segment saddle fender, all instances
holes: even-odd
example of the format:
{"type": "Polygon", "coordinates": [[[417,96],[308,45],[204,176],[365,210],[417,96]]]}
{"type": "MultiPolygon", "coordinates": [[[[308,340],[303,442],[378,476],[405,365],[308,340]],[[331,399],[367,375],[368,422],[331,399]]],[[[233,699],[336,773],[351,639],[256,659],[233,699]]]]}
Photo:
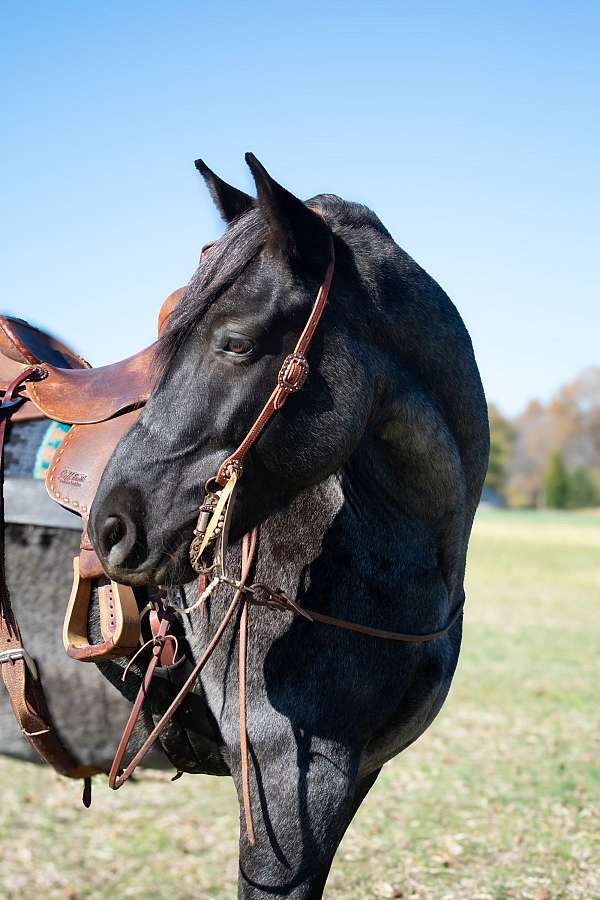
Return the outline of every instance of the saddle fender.
{"type": "Polygon", "coordinates": [[[139,613],[137,602],[131,588],[107,579],[87,536],[87,524],[90,510],[101,476],[118,440],[134,424],[140,413],[139,408],[106,421],[88,425],[74,425],[56,452],[46,478],[46,489],[54,501],[80,515],[84,524],[81,542],[81,555],[73,560],[74,579],[63,628],[63,642],[67,653],[71,658],[82,661],[94,661],[131,655],[137,649],[140,634],[139,613]],[[98,601],[103,642],[90,645],[87,631],[89,609],[95,580],[98,587],[98,601]]]}

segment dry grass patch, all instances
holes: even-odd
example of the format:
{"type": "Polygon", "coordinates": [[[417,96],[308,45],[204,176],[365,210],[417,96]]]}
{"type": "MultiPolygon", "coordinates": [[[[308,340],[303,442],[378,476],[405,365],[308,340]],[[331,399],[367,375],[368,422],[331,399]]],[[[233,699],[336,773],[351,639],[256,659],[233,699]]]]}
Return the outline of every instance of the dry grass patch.
{"type": "MultiPolygon", "coordinates": [[[[568,900],[600,898],[600,757],[598,697],[600,646],[598,615],[600,595],[600,519],[599,515],[482,513],[477,522],[469,560],[468,597],[463,652],[451,695],[436,723],[419,742],[387,766],[343,842],[333,868],[326,896],[335,900],[363,900],[374,897],[426,900],[568,900]]],[[[0,768],[2,790],[0,896],[6,898],[170,898],[233,898],[236,892],[237,803],[230,780],[188,776],[173,785],[160,776],[149,775],[115,795],[99,782],[90,812],[80,807],[78,787],[41,769],[2,759],[0,768]]]]}

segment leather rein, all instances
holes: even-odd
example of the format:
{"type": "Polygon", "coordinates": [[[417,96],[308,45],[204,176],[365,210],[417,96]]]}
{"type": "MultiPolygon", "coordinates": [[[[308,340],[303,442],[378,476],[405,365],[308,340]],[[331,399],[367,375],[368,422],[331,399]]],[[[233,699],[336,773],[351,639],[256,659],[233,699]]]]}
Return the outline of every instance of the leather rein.
{"type": "Polygon", "coordinates": [[[309,368],[306,355],[326,305],[333,277],[335,261],[333,239],[330,234],[330,259],[309,317],[292,353],[287,355],[278,373],[277,382],[264,406],[237,449],[224,460],[215,476],[206,483],[205,496],[189,551],[191,565],[199,575],[197,600],[190,607],[182,608],[172,604],[168,598],[159,598],[155,612],[152,638],[145,646],[151,646],[151,656],[129,718],[118,746],[109,776],[109,785],[116,790],[126,781],[159,738],[194,685],[234,617],[239,613],[239,716],[242,792],[246,827],[249,843],[256,843],[251,804],[247,720],[247,649],[250,606],[254,605],[291,613],[312,622],[317,622],[379,639],[416,644],[434,641],[450,631],[463,613],[464,598],[441,630],[425,634],[408,634],[374,628],[306,609],[280,591],[259,583],[250,583],[256,557],[259,533],[257,527],[243,538],[241,571],[238,579],[228,575],[225,568],[227,542],[238,483],[243,474],[246,455],[275,413],[281,409],[289,396],[301,389],[307,379],[309,368]],[[233,589],[233,597],[214,634],[174,699],[139,749],[123,770],[121,764],[157,667],[173,661],[170,630],[176,616],[187,615],[206,604],[214,591],[221,586],[233,589]]]}

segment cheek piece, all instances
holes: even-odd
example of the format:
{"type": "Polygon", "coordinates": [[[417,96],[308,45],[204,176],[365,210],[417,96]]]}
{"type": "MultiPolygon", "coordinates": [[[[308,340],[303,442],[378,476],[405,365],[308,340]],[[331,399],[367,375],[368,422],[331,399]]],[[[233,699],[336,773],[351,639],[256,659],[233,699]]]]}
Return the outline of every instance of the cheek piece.
{"type": "Polygon", "coordinates": [[[201,508],[190,550],[190,562],[195,571],[205,575],[206,566],[202,560],[206,550],[221,535],[226,534],[225,523],[228,518],[235,498],[237,483],[243,474],[246,455],[272,418],[283,406],[290,395],[299,391],[305,383],[309,373],[309,367],[306,357],[307,352],[326,305],[332,281],[335,261],[333,241],[330,236],[330,260],[307,322],[292,352],[285,357],[278,374],[277,381],[265,404],[239,446],[224,460],[215,476],[207,482],[205,499],[201,508]]]}

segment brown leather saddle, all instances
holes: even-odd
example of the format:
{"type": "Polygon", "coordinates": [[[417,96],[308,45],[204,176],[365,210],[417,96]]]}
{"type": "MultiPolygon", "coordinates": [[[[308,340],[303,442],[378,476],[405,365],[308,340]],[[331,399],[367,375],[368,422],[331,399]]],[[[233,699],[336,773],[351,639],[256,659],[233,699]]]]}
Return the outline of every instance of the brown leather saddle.
{"type": "MultiPolygon", "coordinates": [[[[47,472],[46,485],[49,495],[55,502],[79,515],[82,520],[80,555],[73,560],[74,579],[63,628],[63,640],[68,656],[81,661],[93,661],[129,655],[138,647],[140,633],[138,605],[131,588],[109,580],[105,575],[87,535],[88,516],[101,476],[117,442],[136,420],[153,387],[155,377],[153,363],[155,344],[117,363],[92,369],[87,362],[55,338],[22,320],[0,315],[0,394],[33,366],[39,371],[39,378],[25,381],[18,388],[19,409],[11,416],[13,420],[43,418],[72,426],[56,451],[47,472]],[[88,635],[88,615],[92,595],[97,596],[102,642],[91,644],[88,635]]],[[[159,334],[184,291],[179,288],[164,301],[159,316],[159,334]]]]}

